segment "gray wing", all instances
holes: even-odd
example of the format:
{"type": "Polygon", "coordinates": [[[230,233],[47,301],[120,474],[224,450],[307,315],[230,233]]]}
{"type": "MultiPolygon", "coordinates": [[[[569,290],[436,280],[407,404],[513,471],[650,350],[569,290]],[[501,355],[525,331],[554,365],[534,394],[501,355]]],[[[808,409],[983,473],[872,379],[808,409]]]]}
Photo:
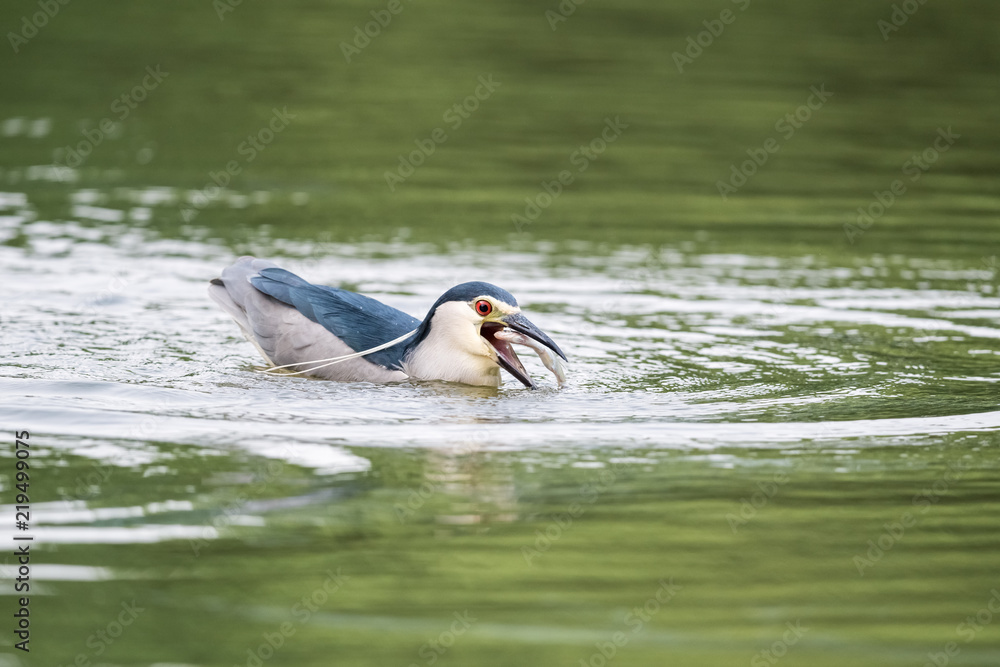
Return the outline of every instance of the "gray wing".
{"type": "MultiPolygon", "coordinates": [[[[422,322],[409,315],[369,297],[341,289],[311,284],[291,272],[278,268],[265,268],[260,270],[258,276],[250,278],[252,287],[294,308],[312,321],[319,323],[355,351],[370,350],[417,330],[422,322]]],[[[401,370],[403,359],[409,348],[409,340],[364,356],[370,362],[392,370],[401,370]]]]}
{"type": "MultiPolygon", "coordinates": [[[[224,270],[220,279],[213,280],[209,286],[209,294],[237,323],[249,341],[254,345],[269,364],[279,366],[351,354],[355,351],[338,337],[321,325],[309,319],[295,308],[261,292],[251,284],[250,279],[258,275],[261,270],[278,267],[272,262],[245,255],[224,270]]],[[[406,375],[400,371],[386,369],[363,358],[358,358],[325,367],[308,374],[330,380],[386,382],[406,379],[406,375]]],[[[289,369],[294,371],[308,368],[309,364],[289,369]]]]}

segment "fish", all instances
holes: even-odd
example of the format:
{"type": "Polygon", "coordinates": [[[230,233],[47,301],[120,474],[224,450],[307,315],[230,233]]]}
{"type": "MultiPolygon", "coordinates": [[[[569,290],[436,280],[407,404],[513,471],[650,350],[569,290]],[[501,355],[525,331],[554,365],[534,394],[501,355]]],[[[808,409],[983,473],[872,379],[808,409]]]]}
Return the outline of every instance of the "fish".
{"type": "Polygon", "coordinates": [[[567,376],[567,368],[562,359],[555,355],[545,346],[531,338],[509,328],[494,333],[495,337],[506,341],[512,344],[520,345],[528,347],[535,351],[544,365],[555,377],[559,386],[564,386],[567,376]]]}

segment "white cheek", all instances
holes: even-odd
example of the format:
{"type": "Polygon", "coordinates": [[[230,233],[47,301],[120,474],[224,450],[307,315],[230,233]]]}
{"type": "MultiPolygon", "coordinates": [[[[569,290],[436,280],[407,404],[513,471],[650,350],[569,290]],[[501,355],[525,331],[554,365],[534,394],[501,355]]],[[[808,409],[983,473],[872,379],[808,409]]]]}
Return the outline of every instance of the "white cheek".
{"type": "Polygon", "coordinates": [[[482,319],[468,304],[454,302],[443,304],[434,312],[430,333],[408,361],[404,370],[412,377],[423,379],[442,379],[472,384],[496,386],[499,382],[499,369],[493,349],[478,333],[482,319]]]}

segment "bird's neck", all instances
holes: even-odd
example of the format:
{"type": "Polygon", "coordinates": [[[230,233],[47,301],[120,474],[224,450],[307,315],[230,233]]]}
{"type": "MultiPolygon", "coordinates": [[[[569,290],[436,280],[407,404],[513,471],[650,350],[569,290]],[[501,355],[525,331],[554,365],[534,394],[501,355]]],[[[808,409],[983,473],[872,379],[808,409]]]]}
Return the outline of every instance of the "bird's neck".
{"type": "Polygon", "coordinates": [[[475,315],[465,303],[447,302],[435,307],[421,326],[412,346],[403,361],[403,371],[412,378],[424,380],[442,380],[482,386],[500,386],[500,368],[494,360],[488,344],[479,334],[475,315]]]}

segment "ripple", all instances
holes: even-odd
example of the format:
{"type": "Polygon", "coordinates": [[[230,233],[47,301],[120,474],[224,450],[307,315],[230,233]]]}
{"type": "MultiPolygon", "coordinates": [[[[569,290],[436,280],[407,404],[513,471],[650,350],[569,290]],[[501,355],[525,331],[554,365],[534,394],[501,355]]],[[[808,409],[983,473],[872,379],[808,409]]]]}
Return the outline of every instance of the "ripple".
{"type": "MultiPolygon", "coordinates": [[[[203,240],[204,230],[183,239],[165,239],[148,230],[107,223],[103,213],[93,221],[7,220],[27,240],[24,246],[0,246],[0,278],[24,285],[6,305],[3,342],[6,364],[0,372],[0,406],[11,418],[53,436],[78,439],[75,454],[128,467],[163,459],[151,438],[279,458],[324,474],[366,470],[368,461],[351,453],[347,446],[453,447],[472,440],[485,447],[657,446],[670,448],[783,447],[806,441],[862,440],[874,446],[952,432],[979,432],[1000,427],[989,390],[1000,376],[995,345],[1000,299],[977,289],[955,289],[954,280],[968,281],[984,272],[957,262],[895,259],[847,266],[826,265],[820,258],[685,253],[669,248],[572,246],[542,243],[515,251],[463,245],[446,250],[403,241],[312,245],[299,241],[260,238],[258,252],[319,283],[350,285],[420,317],[446,285],[483,277],[511,289],[536,322],[570,351],[570,383],[558,392],[536,358],[525,359],[530,372],[548,387],[533,393],[509,384],[498,391],[415,383],[385,386],[351,385],[256,374],[254,351],[204,295],[204,283],[233,258],[230,249],[203,240]],[[893,286],[857,286],[872,271],[893,286]],[[968,400],[941,402],[941,391],[963,391],[968,400]]],[[[78,189],[72,196],[75,206],[101,212],[111,200],[156,207],[174,201],[176,191],[153,187],[116,192],[78,189]]],[[[0,203],[16,208],[30,204],[22,193],[4,193],[0,203]]]]}

